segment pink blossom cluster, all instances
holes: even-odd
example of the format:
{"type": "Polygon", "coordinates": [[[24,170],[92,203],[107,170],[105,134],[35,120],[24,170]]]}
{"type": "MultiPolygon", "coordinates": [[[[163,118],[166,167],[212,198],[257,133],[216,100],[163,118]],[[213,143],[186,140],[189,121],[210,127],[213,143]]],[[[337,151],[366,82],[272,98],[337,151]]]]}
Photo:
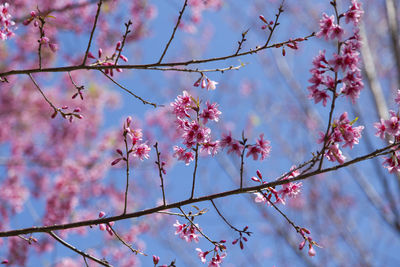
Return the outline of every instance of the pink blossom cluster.
{"type": "Polygon", "coordinates": [[[251,145],[246,145],[244,141],[240,141],[233,138],[230,132],[227,134],[223,134],[222,138],[219,145],[223,148],[227,148],[227,153],[234,153],[240,156],[244,148],[248,149],[248,152],[246,153],[246,157],[252,156],[253,160],[259,160],[257,159],[263,160],[269,156],[271,150],[270,141],[264,139],[264,134],[260,134],[258,139],[257,139],[255,144],[251,145]]]}
{"type": "MultiPolygon", "coordinates": [[[[374,127],[378,130],[375,135],[383,139],[386,137],[390,139],[394,142],[400,142],[400,115],[398,111],[397,113],[392,110],[389,111],[390,116],[387,120],[382,119],[378,122],[374,123],[374,127]]],[[[392,153],[390,157],[385,157],[384,166],[391,173],[396,172],[400,172],[400,149],[398,149],[392,153]]],[[[398,90],[396,98],[395,97],[395,101],[400,107],[400,90],[398,90]]]]}
{"type": "Polygon", "coordinates": [[[13,30],[15,23],[12,19],[11,13],[10,15],[9,12],[9,3],[5,3],[0,5],[0,38],[1,40],[5,40],[8,38],[12,37],[14,34],[13,30]]]}
{"type": "Polygon", "coordinates": [[[179,224],[181,223],[177,220],[176,219],[176,223],[172,225],[176,228],[175,235],[179,235],[179,237],[189,243],[193,241],[197,243],[199,240],[200,235],[196,229],[200,227],[196,224],[196,226],[195,226],[191,224],[179,224]]]}
{"type": "MultiPolygon", "coordinates": [[[[133,156],[138,158],[142,161],[149,158],[150,147],[147,145],[147,141],[143,143],[141,142],[143,136],[142,129],[135,129],[131,127],[132,118],[128,117],[125,122],[123,128],[123,136],[125,140],[130,139],[131,142],[129,142],[128,151],[125,152],[128,154],[133,154],[133,156]]],[[[116,151],[120,157],[116,158],[110,165],[115,165],[122,160],[127,162],[127,159],[123,153],[121,149],[116,149],[116,151]]]]}
{"type": "Polygon", "coordinates": [[[183,161],[188,165],[194,158],[193,151],[200,147],[200,152],[205,152],[213,156],[218,152],[219,146],[219,141],[212,141],[211,136],[211,129],[205,125],[210,121],[218,122],[221,113],[218,109],[218,104],[206,102],[206,107],[200,110],[200,101],[193,98],[187,91],[183,91],[182,95],[177,96],[175,102],[171,103],[176,120],[176,126],[183,140],[183,144],[187,147],[185,148],[174,145],[174,156],[179,160],[183,161]]]}
{"type": "Polygon", "coordinates": [[[201,88],[205,88],[209,91],[210,90],[215,90],[218,83],[219,82],[214,81],[210,79],[206,76],[203,73],[200,78],[194,83],[194,86],[197,87],[201,86],[201,88]]]}
{"type": "Polygon", "coordinates": [[[227,254],[226,255],[226,250],[225,245],[222,245],[226,242],[225,240],[221,240],[218,245],[215,246],[213,250],[205,251],[203,252],[200,248],[196,248],[196,250],[200,259],[202,263],[206,263],[207,261],[206,256],[213,252],[213,256],[210,261],[208,265],[208,267],[219,267],[222,262],[223,258],[225,258],[227,254]]]}
{"type": "Polygon", "coordinates": [[[326,150],[325,155],[331,162],[339,161],[340,165],[344,163],[345,157],[340,149],[340,143],[344,142],[343,147],[350,146],[348,147],[353,148],[354,144],[358,144],[361,137],[361,133],[364,128],[364,126],[353,127],[353,125],[357,119],[349,122],[347,112],[345,112],[340,116],[339,120],[334,120],[332,127],[325,141],[325,134],[322,132],[320,132],[320,138],[317,143],[326,143],[327,152],[326,150]]]}
{"type": "MultiPolygon", "coordinates": [[[[88,52],[88,58],[95,59],[97,61],[91,64],[93,65],[110,66],[115,65],[118,55],[120,59],[121,59],[125,62],[128,62],[128,58],[120,53],[122,48],[121,45],[122,45],[121,41],[118,41],[115,47],[115,49],[112,55],[110,56],[106,56],[105,59],[101,59],[103,54],[103,50],[99,47],[98,54],[98,58],[97,58],[90,52],[88,52]]],[[[105,68],[104,73],[111,76],[114,76],[113,69],[109,68],[111,69],[106,69],[105,68]]],[[[123,72],[122,68],[117,68],[116,71],[119,72],[123,72]]]]}
{"type": "Polygon", "coordinates": [[[323,106],[326,106],[327,101],[330,97],[327,91],[331,91],[335,93],[337,85],[343,83],[339,93],[350,98],[354,104],[364,86],[362,80],[361,71],[359,67],[360,55],[359,50],[361,46],[360,39],[357,26],[362,13],[361,6],[357,1],[352,1],[350,8],[343,16],[349,15],[346,18],[346,23],[353,22],[354,26],[354,34],[345,40],[341,41],[345,33],[343,29],[339,25],[334,23],[334,16],[329,17],[324,13],[320,23],[320,30],[317,34],[318,37],[325,37],[325,39],[338,39],[340,49],[339,54],[334,53],[332,59],[327,59],[325,55],[325,51],[320,51],[319,55],[314,58],[313,63],[313,68],[309,71],[313,74],[309,81],[313,84],[307,88],[310,91],[309,98],[313,98],[315,103],[322,101],[323,106]],[[342,79],[338,79],[337,73],[341,70],[343,75],[342,79]]]}
{"type": "MultiPolygon", "coordinates": [[[[279,203],[286,205],[286,197],[294,198],[300,193],[302,184],[301,182],[298,183],[294,182],[290,182],[282,185],[282,189],[279,191],[272,187],[268,187],[266,192],[259,192],[255,193],[255,203],[265,203],[269,206],[272,201],[272,197],[276,197],[275,198],[274,204],[279,203]]],[[[281,179],[284,180],[290,179],[298,176],[300,173],[296,168],[295,166],[292,166],[291,173],[281,179]]],[[[252,180],[261,184],[266,184],[268,181],[264,181],[261,173],[258,169],[256,172],[257,176],[251,177],[252,180]]]]}

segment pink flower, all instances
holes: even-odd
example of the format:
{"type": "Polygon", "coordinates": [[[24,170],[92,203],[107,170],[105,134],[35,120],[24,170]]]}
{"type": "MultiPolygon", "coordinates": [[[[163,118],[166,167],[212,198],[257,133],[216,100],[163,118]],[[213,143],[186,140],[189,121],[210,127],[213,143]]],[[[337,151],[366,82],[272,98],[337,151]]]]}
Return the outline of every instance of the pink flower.
{"type": "Polygon", "coordinates": [[[334,23],[334,17],[333,15],[329,17],[326,13],[323,13],[323,17],[320,21],[320,31],[315,35],[320,38],[323,37],[327,40],[331,37],[330,35],[333,29],[334,23]]]}
{"type": "Polygon", "coordinates": [[[308,255],[312,257],[316,255],[316,252],[313,246],[310,244],[309,247],[308,255]]]}
{"type": "Polygon", "coordinates": [[[400,158],[400,152],[398,151],[397,151],[390,156],[391,157],[387,157],[383,158],[386,160],[383,163],[384,167],[388,169],[389,173],[398,172],[400,172],[400,164],[399,166],[400,158]]]}
{"type": "Polygon", "coordinates": [[[378,122],[374,123],[374,126],[377,130],[376,134],[374,135],[381,138],[382,139],[384,139],[385,135],[385,132],[386,128],[384,124],[384,120],[382,119],[381,118],[380,122],[378,122]]]}
{"type": "Polygon", "coordinates": [[[246,157],[249,157],[251,155],[253,158],[253,160],[258,160],[258,155],[261,151],[259,147],[255,145],[253,146],[249,146],[249,149],[246,155],[246,157]]]}
{"type": "Polygon", "coordinates": [[[399,135],[400,133],[400,126],[399,119],[396,114],[396,116],[393,116],[389,119],[384,121],[384,125],[386,129],[385,129],[387,133],[392,135],[395,136],[399,135]]]}
{"type": "Polygon", "coordinates": [[[209,252],[208,251],[204,252],[199,248],[196,248],[196,251],[198,251],[198,255],[200,258],[202,263],[205,263],[206,262],[206,258],[205,258],[209,252]]]}
{"type": "Polygon", "coordinates": [[[203,120],[204,125],[205,124],[209,121],[207,120],[213,120],[218,123],[219,117],[221,113],[218,109],[218,104],[215,103],[211,104],[207,101],[206,104],[207,108],[203,110],[203,111],[200,115],[200,116],[203,120]]]}
{"type": "Polygon", "coordinates": [[[263,139],[264,135],[265,134],[260,134],[259,139],[257,139],[256,143],[259,148],[260,148],[261,160],[263,160],[267,157],[269,156],[271,150],[270,141],[266,140],[263,139]]]}
{"type": "Polygon", "coordinates": [[[185,164],[187,165],[191,164],[189,163],[194,160],[194,157],[192,153],[190,152],[186,152],[185,149],[182,148],[177,146],[174,146],[174,151],[175,151],[173,155],[175,157],[179,160],[185,161],[185,164]]]}
{"type": "Polygon", "coordinates": [[[352,0],[351,3],[352,3],[348,10],[345,14],[345,19],[346,23],[353,22],[353,25],[356,26],[358,25],[362,15],[364,13],[361,8],[361,3],[360,3],[356,0],[352,0]]]}
{"type": "Polygon", "coordinates": [[[206,81],[207,79],[207,90],[215,90],[216,88],[216,84],[217,86],[218,82],[213,81],[207,78],[206,81]]]}
{"type": "Polygon", "coordinates": [[[133,151],[134,154],[133,155],[143,161],[144,159],[148,159],[149,157],[149,153],[151,149],[150,148],[147,144],[143,143],[135,147],[133,151]]]}

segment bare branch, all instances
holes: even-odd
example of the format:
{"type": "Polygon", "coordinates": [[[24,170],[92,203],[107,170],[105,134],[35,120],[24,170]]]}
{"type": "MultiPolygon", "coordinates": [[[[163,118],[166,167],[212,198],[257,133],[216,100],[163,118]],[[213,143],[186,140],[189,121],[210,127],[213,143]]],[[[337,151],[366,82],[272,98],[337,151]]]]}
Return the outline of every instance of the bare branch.
{"type": "Polygon", "coordinates": [[[91,44],[93,37],[95,29],[96,29],[97,23],[99,16],[101,8],[101,7],[103,0],[99,0],[97,9],[95,18],[93,27],[92,28],[88,44],[85,54],[82,64],[83,67],[86,63],[86,62],[91,45],[91,44]]]}
{"type": "MultiPolygon", "coordinates": [[[[65,241],[58,236],[52,231],[50,231],[47,233],[60,243],[66,247],[81,255],[85,258],[88,258],[100,264],[101,265],[109,267],[113,267],[105,260],[101,260],[90,255],[78,249],[65,241]]],[[[85,261],[86,263],[86,260],[85,261]]]]}
{"type": "Polygon", "coordinates": [[[162,63],[161,62],[165,55],[175,35],[177,29],[179,25],[183,14],[187,5],[187,0],[185,0],[185,1],[181,10],[179,13],[179,16],[176,24],[174,28],[170,38],[165,47],[159,60],[158,59],[158,63],[162,63]]]}

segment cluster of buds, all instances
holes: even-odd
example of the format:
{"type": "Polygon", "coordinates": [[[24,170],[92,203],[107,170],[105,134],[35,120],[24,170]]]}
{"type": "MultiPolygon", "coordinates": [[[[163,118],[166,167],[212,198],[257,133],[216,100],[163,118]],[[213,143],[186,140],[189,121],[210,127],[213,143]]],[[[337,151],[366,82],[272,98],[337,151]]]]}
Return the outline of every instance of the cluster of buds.
{"type": "Polygon", "coordinates": [[[49,15],[48,15],[44,17],[40,15],[40,11],[36,12],[37,11],[31,11],[30,16],[30,18],[26,19],[23,23],[23,25],[27,26],[28,25],[32,22],[34,27],[39,27],[41,37],[38,41],[42,46],[50,48],[51,52],[56,52],[58,49],[58,45],[55,43],[50,41],[50,40],[46,35],[45,37],[44,25],[46,21],[46,18],[54,18],[53,16],[49,15]]]}
{"type": "Polygon", "coordinates": [[[201,72],[201,77],[192,85],[196,87],[200,87],[204,89],[205,87],[208,91],[211,90],[215,90],[218,83],[219,82],[214,81],[210,79],[202,73],[201,72]]]}
{"type": "Polygon", "coordinates": [[[54,111],[50,118],[54,119],[57,115],[59,112],[64,119],[68,119],[71,123],[73,121],[73,117],[74,118],[82,119],[84,117],[80,114],[81,110],[80,108],[74,108],[72,112],[68,112],[66,111],[70,108],[67,106],[63,106],[62,108],[54,109],[54,111]]]}
{"type": "MultiPolygon", "coordinates": [[[[99,229],[102,231],[106,230],[109,234],[109,235],[113,236],[113,232],[111,228],[114,224],[114,222],[110,222],[106,224],[99,224],[99,229]]],[[[105,218],[106,215],[105,212],[101,211],[99,214],[99,218],[105,218]]]]}
{"type": "Polygon", "coordinates": [[[302,250],[305,246],[308,241],[308,248],[309,246],[308,254],[311,258],[312,257],[316,255],[316,251],[314,248],[314,246],[320,247],[321,249],[321,246],[312,239],[309,235],[310,235],[310,231],[306,228],[303,228],[297,227],[297,231],[300,233],[304,240],[299,244],[299,250],[302,250]]]}
{"type": "Polygon", "coordinates": [[[272,25],[275,23],[271,20],[272,21],[267,21],[263,15],[260,15],[259,18],[264,24],[261,26],[262,27],[260,28],[264,30],[268,28],[271,32],[272,30],[272,25]]]}
{"type": "Polygon", "coordinates": [[[112,166],[118,164],[121,160],[125,161],[129,161],[127,158],[131,153],[133,156],[138,158],[141,160],[148,159],[149,157],[150,148],[147,144],[147,142],[141,143],[143,135],[142,133],[142,129],[135,129],[131,128],[132,118],[128,117],[125,122],[123,126],[123,135],[127,150],[126,152],[127,156],[125,157],[121,149],[116,149],[117,154],[121,157],[116,158],[111,164],[112,166]],[[127,139],[131,140],[129,147],[127,139]]]}
{"type": "Polygon", "coordinates": [[[246,226],[242,229],[244,230],[239,231],[239,238],[235,239],[232,243],[234,245],[238,243],[239,243],[240,248],[243,250],[244,249],[244,245],[243,241],[246,242],[248,241],[248,238],[245,236],[244,235],[245,233],[248,237],[249,236],[253,233],[249,231],[248,230],[248,226],[246,226]]]}
{"type": "MultiPolygon", "coordinates": [[[[122,45],[121,41],[118,41],[115,47],[115,49],[112,55],[110,56],[105,56],[104,60],[103,58],[102,60],[103,52],[103,51],[100,47],[98,51],[98,55],[97,59],[91,52],[88,52],[88,58],[95,59],[96,59],[96,61],[90,65],[95,66],[112,66],[116,64],[118,58],[122,59],[124,62],[128,62],[128,58],[125,56],[121,54],[122,50],[121,44],[122,45]]],[[[112,76],[114,75],[113,70],[112,68],[108,69],[105,69],[104,72],[106,74],[112,76]]],[[[118,72],[122,72],[124,71],[120,68],[116,68],[117,73],[118,72]]]]}

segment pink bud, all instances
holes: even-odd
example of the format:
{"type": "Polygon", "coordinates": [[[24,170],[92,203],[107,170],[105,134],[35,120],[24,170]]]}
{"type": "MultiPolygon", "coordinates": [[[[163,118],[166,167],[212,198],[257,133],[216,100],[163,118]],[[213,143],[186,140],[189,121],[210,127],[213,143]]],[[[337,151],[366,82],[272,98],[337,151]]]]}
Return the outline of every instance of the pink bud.
{"type": "Polygon", "coordinates": [[[128,58],[122,55],[120,55],[120,57],[123,61],[128,62],[128,58]]]}
{"type": "Polygon", "coordinates": [[[32,20],[30,19],[25,20],[23,22],[24,27],[25,26],[29,25],[32,20]]]}
{"type": "Polygon", "coordinates": [[[237,239],[233,241],[232,244],[233,245],[235,245],[238,241],[238,239],[237,239]]]}
{"type": "Polygon", "coordinates": [[[121,73],[122,72],[124,71],[120,68],[117,68],[116,71],[121,73]]]}
{"type": "Polygon", "coordinates": [[[75,93],[72,97],[72,99],[75,99],[77,97],[78,93],[75,93]]]}
{"type": "Polygon", "coordinates": [[[122,160],[122,158],[118,158],[114,160],[111,164],[113,166],[117,164],[118,162],[122,160]]]}
{"type": "Polygon", "coordinates": [[[154,265],[158,264],[158,263],[160,259],[158,256],[153,255],[153,261],[154,265]]]}
{"type": "Polygon", "coordinates": [[[311,256],[311,257],[316,255],[316,252],[313,246],[311,244],[309,247],[309,251],[308,252],[309,256],[311,256]]]}
{"type": "Polygon", "coordinates": [[[52,119],[54,119],[58,113],[56,110],[51,116],[52,119]]]}
{"type": "Polygon", "coordinates": [[[49,46],[52,52],[55,53],[58,49],[58,45],[54,43],[49,43],[49,46]]]}
{"type": "Polygon", "coordinates": [[[306,243],[306,242],[304,239],[299,245],[299,250],[302,250],[304,247],[306,243]]]}
{"type": "Polygon", "coordinates": [[[76,108],[75,107],[74,112],[80,112],[82,110],[80,108],[76,108]]]}
{"type": "Polygon", "coordinates": [[[98,52],[98,56],[100,59],[102,55],[102,51],[103,52],[101,48],[99,48],[98,52]]]}
{"type": "Polygon", "coordinates": [[[260,171],[258,170],[257,169],[256,173],[259,178],[262,179],[262,175],[260,171]]]}
{"type": "Polygon", "coordinates": [[[121,150],[120,149],[116,149],[116,152],[122,156],[123,154],[121,150]]]}
{"type": "Polygon", "coordinates": [[[95,59],[94,55],[90,52],[88,52],[88,58],[95,59]]]}
{"type": "Polygon", "coordinates": [[[100,224],[99,227],[100,230],[103,231],[107,228],[106,227],[105,224],[100,224]]]}
{"type": "Polygon", "coordinates": [[[241,240],[240,242],[239,245],[240,243],[240,247],[243,251],[244,247],[243,242],[241,240]]]}
{"type": "Polygon", "coordinates": [[[33,25],[35,26],[33,27],[38,27],[38,22],[39,21],[35,20],[33,25]]]}
{"type": "Polygon", "coordinates": [[[259,16],[260,20],[261,20],[265,23],[268,24],[268,23],[263,15],[261,15],[259,16]]]}
{"type": "Polygon", "coordinates": [[[246,242],[249,240],[245,237],[243,237],[243,240],[246,242]]]}
{"type": "Polygon", "coordinates": [[[10,262],[6,259],[2,261],[1,264],[8,264],[10,262]]]}
{"type": "Polygon", "coordinates": [[[204,78],[201,82],[201,88],[205,88],[206,86],[206,81],[204,78]]]}
{"type": "Polygon", "coordinates": [[[127,126],[131,126],[130,125],[132,121],[132,117],[130,116],[128,116],[126,120],[127,126]]]}
{"type": "Polygon", "coordinates": [[[252,180],[256,182],[260,182],[258,178],[256,177],[251,177],[252,180]]]}
{"type": "Polygon", "coordinates": [[[30,13],[31,17],[35,17],[36,16],[36,12],[35,11],[31,11],[30,13]]]}
{"type": "Polygon", "coordinates": [[[101,211],[99,214],[99,218],[103,218],[101,217],[105,216],[105,212],[101,211]]]}
{"type": "Polygon", "coordinates": [[[263,30],[264,30],[268,27],[266,25],[262,25],[261,28],[263,30]]]}
{"type": "Polygon", "coordinates": [[[305,233],[310,234],[310,231],[306,228],[302,228],[302,229],[305,233]]]}
{"type": "Polygon", "coordinates": [[[119,49],[121,45],[121,41],[118,41],[116,45],[116,50],[118,50],[119,49]]]}

